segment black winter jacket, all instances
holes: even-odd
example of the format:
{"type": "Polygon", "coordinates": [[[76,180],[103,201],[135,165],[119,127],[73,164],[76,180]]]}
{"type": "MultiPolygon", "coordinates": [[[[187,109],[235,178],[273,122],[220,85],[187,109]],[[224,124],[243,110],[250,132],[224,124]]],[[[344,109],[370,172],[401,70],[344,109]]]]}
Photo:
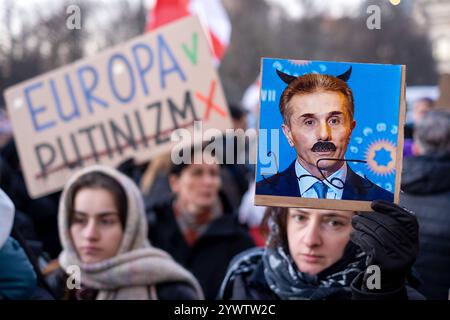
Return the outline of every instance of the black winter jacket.
{"type": "Polygon", "coordinates": [[[419,253],[414,267],[418,272],[424,284],[418,289],[429,299],[448,299],[450,287],[450,171],[450,155],[445,156],[423,156],[407,158],[404,162],[402,180],[402,191],[400,199],[400,204],[416,213],[419,224],[419,253]]]}
{"type": "Polygon", "coordinates": [[[255,246],[254,242],[245,228],[240,225],[236,214],[230,213],[228,205],[224,205],[224,214],[220,217],[212,221],[205,231],[193,245],[189,247],[182,234],[174,215],[172,208],[173,199],[169,199],[146,210],[150,220],[149,232],[149,237],[150,241],[153,245],[166,251],[179,263],[192,272],[199,282],[204,292],[206,299],[215,299],[221,283],[225,275],[228,265],[234,256],[247,249],[255,246]]]}

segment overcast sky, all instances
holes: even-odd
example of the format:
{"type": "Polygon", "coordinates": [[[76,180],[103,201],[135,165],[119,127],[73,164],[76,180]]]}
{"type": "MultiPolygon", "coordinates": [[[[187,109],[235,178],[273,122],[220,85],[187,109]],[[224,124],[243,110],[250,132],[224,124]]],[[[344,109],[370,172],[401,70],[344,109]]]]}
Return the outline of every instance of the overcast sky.
{"type": "MultiPolygon", "coordinates": [[[[341,16],[347,14],[351,15],[354,10],[361,4],[362,0],[329,0],[325,1],[315,1],[315,4],[322,10],[328,12],[332,16],[341,16]]],[[[304,13],[301,7],[296,0],[267,0],[270,4],[270,2],[278,4],[285,8],[289,15],[294,18],[300,17],[304,13]]]]}
{"type": "MultiPolygon", "coordinates": [[[[349,10],[356,8],[363,0],[328,0],[326,1],[315,1],[316,5],[322,8],[327,11],[329,11],[331,15],[341,15],[349,10]]],[[[276,3],[287,9],[288,12],[291,16],[296,17],[300,16],[302,13],[301,7],[296,0],[266,0],[270,3],[276,3]]],[[[14,0],[14,3],[20,6],[25,8],[30,6],[30,4],[37,4],[42,5],[46,7],[52,7],[56,3],[60,4],[64,1],[46,0],[14,0]]],[[[88,1],[108,3],[114,4],[115,1],[107,0],[88,0],[88,1]]],[[[150,8],[156,0],[144,0],[148,8],[150,8]]],[[[5,2],[9,0],[2,0],[0,3],[0,11],[2,8],[2,2],[5,2]]],[[[132,2],[139,3],[140,0],[129,0],[132,2]]],[[[260,0],[251,0],[254,1],[262,1],[260,0]]],[[[249,1],[247,0],[240,0],[243,1],[249,1]]]]}
{"type": "MultiPolygon", "coordinates": [[[[4,4],[9,1],[13,1],[16,6],[27,13],[28,21],[33,22],[33,17],[36,13],[32,10],[37,6],[40,8],[45,8],[40,13],[51,15],[53,11],[51,8],[55,9],[65,3],[65,1],[50,0],[0,0],[0,17],[3,18],[4,4]]],[[[354,15],[356,10],[363,0],[328,0],[324,1],[314,1],[314,4],[324,12],[332,16],[337,17],[344,15],[354,15]]],[[[298,18],[304,13],[297,0],[266,0],[267,2],[279,5],[285,9],[287,14],[293,18],[298,18]]],[[[98,2],[113,6],[121,0],[84,0],[88,2],[98,2]]],[[[144,0],[147,8],[151,8],[154,4],[156,0],[144,0]]],[[[140,0],[128,0],[133,5],[139,5],[140,0]]],[[[0,29],[0,38],[3,30],[0,29]]],[[[400,0],[388,0],[391,1],[402,1],[400,0]]],[[[253,1],[262,1],[260,0],[250,0],[253,1]]],[[[248,0],[240,0],[243,1],[250,1],[248,0]]]]}

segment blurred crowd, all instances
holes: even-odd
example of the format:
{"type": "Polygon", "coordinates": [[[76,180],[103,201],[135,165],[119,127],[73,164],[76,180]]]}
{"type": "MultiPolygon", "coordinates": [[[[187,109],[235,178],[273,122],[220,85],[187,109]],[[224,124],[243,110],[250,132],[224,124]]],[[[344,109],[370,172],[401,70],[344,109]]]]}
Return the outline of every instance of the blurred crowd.
{"type": "MultiPolygon", "coordinates": [[[[0,299],[72,299],[83,300],[108,299],[333,299],[449,299],[450,284],[450,110],[439,108],[429,97],[415,102],[412,108],[414,122],[405,126],[404,158],[401,185],[400,206],[378,201],[371,203],[375,213],[357,213],[343,211],[254,207],[254,167],[248,163],[219,165],[207,158],[200,164],[173,164],[169,155],[162,155],[144,164],[137,165],[130,159],[114,169],[98,165],[77,171],[60,192],[36,199],[28,195],[17,151],[6,114],[0,112],[0,299]],[[366,268],[371,265],[381,266],[381,283],[372,290],[366,268]]],[[[231,104],[230,109],[235,129],[247,127],[247,117],[255,117],[239,105],[231,104]]],[[[224,137],[225,153],[230,148],[233,137],[224,137]]]]}

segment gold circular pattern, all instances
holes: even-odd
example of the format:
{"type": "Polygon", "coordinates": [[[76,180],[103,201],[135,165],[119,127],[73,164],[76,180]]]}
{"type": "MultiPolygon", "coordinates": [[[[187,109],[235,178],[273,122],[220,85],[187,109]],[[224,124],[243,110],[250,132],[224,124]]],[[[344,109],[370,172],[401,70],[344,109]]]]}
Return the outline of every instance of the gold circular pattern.
{"type": "Polygon", "coordinates": [[[372,143],[367,150],[366,155],[367,164],[371,170],[376,174],[384,176],[390,174],[394,171],[395,167],[396,152],[396,148],[390,141],[384,140],[379,140],[372,143]],[[382,149],[387,150],[385,151],[390,153],[391,159],[386,165],[379,165],[375,160],[376,152],[382,149]]]}

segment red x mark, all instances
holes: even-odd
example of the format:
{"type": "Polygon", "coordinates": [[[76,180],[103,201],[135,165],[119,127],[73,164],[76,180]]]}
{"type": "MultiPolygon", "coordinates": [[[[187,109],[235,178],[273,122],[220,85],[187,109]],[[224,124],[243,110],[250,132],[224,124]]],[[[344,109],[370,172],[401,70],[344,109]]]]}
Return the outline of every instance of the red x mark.
{"type": "Polygon", "coordinates": [[[204,120],[208,120],[210,112],[212,108],[216,110],[222,117],[226,117],[227,114],[226,111],[221,108],[217,105],[213,103],[214,93],[215,93],[216,81],[212,79],[211,83],[208,98],[204,97],[203,95],[198,92],[196,92],[196,98],[200,100],[205,103],[206,107],[205,113],[203,118],[204,120]]]}

